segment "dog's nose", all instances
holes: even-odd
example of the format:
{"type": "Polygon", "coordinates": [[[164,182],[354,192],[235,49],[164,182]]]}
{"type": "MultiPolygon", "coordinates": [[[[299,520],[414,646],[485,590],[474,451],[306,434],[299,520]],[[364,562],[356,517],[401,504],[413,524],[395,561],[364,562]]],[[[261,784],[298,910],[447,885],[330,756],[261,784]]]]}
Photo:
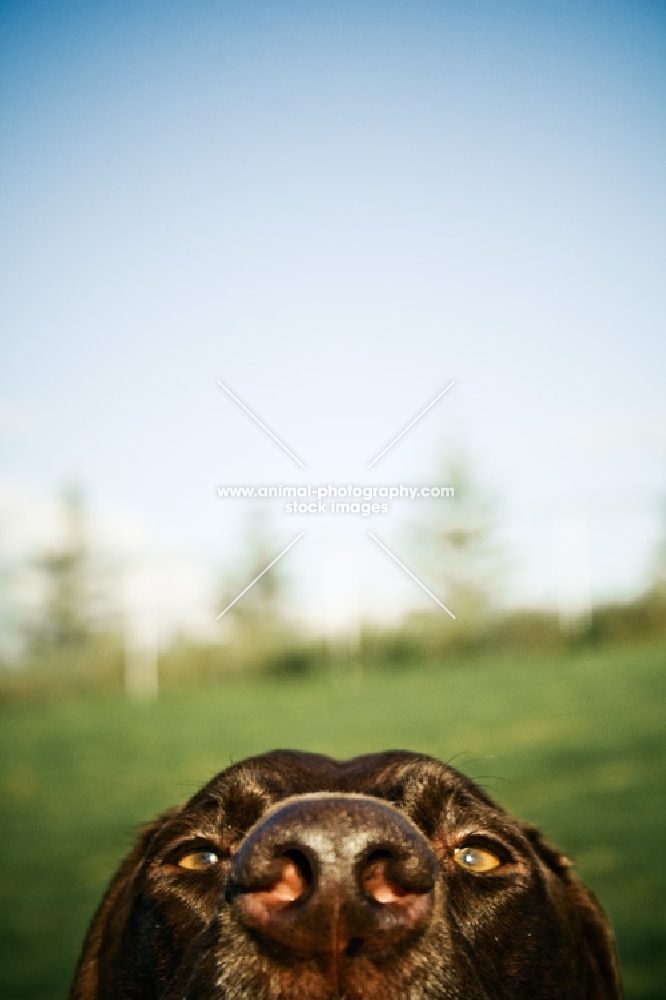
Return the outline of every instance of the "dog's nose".
{"type": "Polygon", "coordinates": [[[290,799],[272,810],[248,835],[232,859],[227,898],[236,908],[241,922],[271,946],[305,956],[332,952],[350,955],[361,953],[378,956],[419,935],[429,923],[433,907],[438,861],[428,842],[408,818],[387,803],[362,795],[322,793],[290,799]]]}

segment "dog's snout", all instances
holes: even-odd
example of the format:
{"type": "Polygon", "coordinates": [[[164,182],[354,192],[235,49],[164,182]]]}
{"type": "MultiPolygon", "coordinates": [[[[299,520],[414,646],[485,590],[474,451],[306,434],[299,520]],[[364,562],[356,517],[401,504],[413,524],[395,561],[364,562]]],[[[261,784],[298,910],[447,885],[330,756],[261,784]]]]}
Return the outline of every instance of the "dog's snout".
{"type": "Polygon", "coordinates": [[[432,912],[438,862],[429,844],[410,820],[387,803],[363,795],[320,794],[291,799],[270,812],[248,835],[233,858],[227,894],[244,925],[259,935],[266,943],[302,955],[337,953],[379,955],[418,935],[428,925],[432,912]]]}

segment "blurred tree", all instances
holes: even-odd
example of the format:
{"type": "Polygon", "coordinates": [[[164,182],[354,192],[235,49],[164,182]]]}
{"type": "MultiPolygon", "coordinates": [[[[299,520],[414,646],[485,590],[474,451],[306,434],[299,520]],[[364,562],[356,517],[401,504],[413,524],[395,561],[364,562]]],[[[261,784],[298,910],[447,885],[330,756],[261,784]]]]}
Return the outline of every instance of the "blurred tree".
{"type": "Polygon", "coordinates": [[[84,502],[82,488],[71,484],[63,491],[62,500],[64,527],[64,539],[60,548],[37,559],[36,565],[46,579],[46,603],[41,619],[34,630],[33,645],[75,648],[84,644],[90,633],[90,623],[88,611],[89,577],[90,560],[86,539],[84,502]]]}
{"type": "Polygon", "coordinates": [[[658,545],[652,571],[650,575],[649,586],[649,591],[662,600],[666,600],[666,500],[662,500],[662,536],[658,545]]]}
{"type": "Polygon", "coordinates": [[[469,457],[459,452],[443,462],[432,481],[433,485],[453,488],[454,495],[421,501],[426,505],[426,513],[416,528],[415,539],[423,567],[436,588],[435,592],[457,618],[460,625],[478,623],[487,616],[495,602],[501,578],[506,570],[507,561],[497,537],[499,519],[496,499],[486,492],[474,474],[469,457]]]}
{"type": "Polygon", "coordinates": [[[285,571],[281,560],[267,572],[263,572],[280,551],[279,543],[273,538],[267,512],[261,504],[254,504],[248,517],[243,544],[243,553],[239,567],[223,581],[221,592],[221,607],[225,608],[258,576],[257,582],[226,612],[239,632],[256,634],[276,629],[283,616],[283,598],[286,585],[285,571]]]}

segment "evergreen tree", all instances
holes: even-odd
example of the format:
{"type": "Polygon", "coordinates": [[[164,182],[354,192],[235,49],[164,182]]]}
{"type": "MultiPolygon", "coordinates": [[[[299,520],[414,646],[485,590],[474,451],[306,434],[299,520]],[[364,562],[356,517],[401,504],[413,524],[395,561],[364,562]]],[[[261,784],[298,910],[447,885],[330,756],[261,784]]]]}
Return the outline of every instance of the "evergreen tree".
{"type": "Polygon", "coordinates": [[[34,640],[36,645],[64,648],[77,648],[82,646],[89,636],[90,624],[88,611],[89,565],[90,561],[86,538],[84,503],[82,490],[77,486],[69,486],[63,492],[62,499],[64,522],[64,539],[60,548],[39,558],[36,565],[46,579],[46,608],[35,631],[34,640]]]}
{"type": "Polygon", "coordinates": [[[438,596],[459,620],[476,621],[486,616],[493,606],[500,579],[507,564],[497,537],[498,516],[496,500],[484,490],[473,472],[469,458],[459,453],[443,463],[433,483],[443,487],[453,487],[455,495],[423,501],[427,510],[416,531],[416,541],[421,563],[438,596]]]}

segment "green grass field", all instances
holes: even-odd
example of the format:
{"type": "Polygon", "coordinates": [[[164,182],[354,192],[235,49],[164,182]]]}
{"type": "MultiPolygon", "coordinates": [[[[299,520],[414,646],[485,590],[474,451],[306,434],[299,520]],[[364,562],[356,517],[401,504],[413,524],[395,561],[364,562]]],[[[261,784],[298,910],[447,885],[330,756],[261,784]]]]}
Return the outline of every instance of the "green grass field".
{"type": "Polygon", "coordinates": [[[581,875],[598,893],[616,928],[629,1000],[666,998],[666,649],[652,645],[563,655],[453,659],[440,667],[368,674],[343,670],[298,681],[232,681],[216,687],[166,692],[154,705],[138,706],[112,695],[0,708],[0,777],[2,792],[0,867],[0,995],[15,1000],[54,1000],[65,997],[82,936],[107,880],[131,842],[133,827],[186,797],[230,761],[271,748],[287,746],[345,756],[394,747],[421,750],[451,761],[486,787],[501,803],[539,826],[573,858],[581,875]]]}

